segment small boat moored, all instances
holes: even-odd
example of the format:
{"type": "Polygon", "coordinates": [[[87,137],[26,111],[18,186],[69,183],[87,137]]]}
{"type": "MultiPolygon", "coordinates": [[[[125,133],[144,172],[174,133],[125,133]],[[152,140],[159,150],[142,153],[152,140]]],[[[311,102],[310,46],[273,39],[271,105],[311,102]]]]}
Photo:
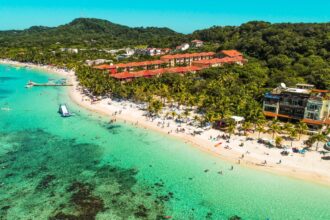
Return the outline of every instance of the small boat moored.
{"type": "Polygon", "coordinates": [[[59,107],[59,108],[58,112],[60,113],[62,117],[70,117],[71,115],[71,114],[68,109],[66,104],[61,104],[59,107]]]}

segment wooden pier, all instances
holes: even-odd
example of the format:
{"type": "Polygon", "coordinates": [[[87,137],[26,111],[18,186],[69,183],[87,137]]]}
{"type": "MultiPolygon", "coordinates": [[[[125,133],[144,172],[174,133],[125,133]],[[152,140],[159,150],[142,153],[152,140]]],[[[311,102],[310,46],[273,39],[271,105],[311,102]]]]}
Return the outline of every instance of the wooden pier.
{"type": "Polygon", "coordinates": [[[45,83],[38,83],[31,81],[29,81],[26,85],[27,89],[28,88],[36,86],[42,87],[41,86],[45,87],[47,86],[52,87],[67,86],[73,86],[73,84],[68,83],[64,82],[60,83],[49,82],[45,83]]]}

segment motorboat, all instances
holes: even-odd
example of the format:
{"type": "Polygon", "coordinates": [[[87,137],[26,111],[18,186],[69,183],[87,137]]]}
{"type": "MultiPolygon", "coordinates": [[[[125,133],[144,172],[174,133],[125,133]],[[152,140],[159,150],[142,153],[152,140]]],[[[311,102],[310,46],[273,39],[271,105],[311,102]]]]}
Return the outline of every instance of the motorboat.
{"type": "Polygon", "coordinates": [[[58,112],[60,113],[62,117],[70,117],[71,115],[71,113],[70,113],[66,104],[61,104],[59,107],[59,108],[58,112]]]}

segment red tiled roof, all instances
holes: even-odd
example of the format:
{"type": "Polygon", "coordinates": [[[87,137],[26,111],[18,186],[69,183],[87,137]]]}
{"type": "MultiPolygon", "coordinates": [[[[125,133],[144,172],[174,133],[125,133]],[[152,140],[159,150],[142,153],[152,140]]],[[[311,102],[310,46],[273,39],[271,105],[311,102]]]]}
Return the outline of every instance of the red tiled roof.
{"type": "Polygon", "coordinates": [[[218,64],[231,63],[240,62],[244,61],[243,57],[226,57],[224,58],[217,58],[208,60],[204,60],[194,61],[193,64],[202,64],[207,65],[218,64]]]}
{"type": "Polygon", "coordinates": [[[114,67],[116,66],[106,64],[95,66],[93,68],[101,70],[113,69],[117,67],[114,67]]]}
{"type": "Polygon", "coordinates": [[[221,53],[227,56],[232,57],[242,56],[242,53],[238,52],[240,51],[234,50],[222,50],[221,53]]]}
{"type": "Polygon", "coordinates": [[[157,65],[164,64],[165,62],[161,60],[155,60],[151,61],[145,61],[139,62],[123,63],[115,64],[116,67],[119,68],[137,67],[144,66],[153,65],[157,65]]]}
{"type": "Polygon", "coordinates": [[[216,54],[213,52],[203,52],[201,53],[190,53],[182,54],[166,55],[161,57],[162,60],[176,59],[185,58],[199,57],[208,56],[213,56],[216,54]]]}
{"type": "Polygon", "coordinates": [[[145,70],[133,72],[123,72],[121,73],[111,74],[111,76],[117,79],[129,79],[141,77],[151,77],[157,75],[168,73],[185,73],[197,71],[201,70],[201,68],[193,66],[188,66],[190,67],[182,67],[168,68],[164,68],[152,70],[145,70]]]}
{"type": "Polygon", "coordinates": [[[203,43],[203,41],[199,40],[198,41],[197,39],[190,42],[197,43],[203,43]]]}

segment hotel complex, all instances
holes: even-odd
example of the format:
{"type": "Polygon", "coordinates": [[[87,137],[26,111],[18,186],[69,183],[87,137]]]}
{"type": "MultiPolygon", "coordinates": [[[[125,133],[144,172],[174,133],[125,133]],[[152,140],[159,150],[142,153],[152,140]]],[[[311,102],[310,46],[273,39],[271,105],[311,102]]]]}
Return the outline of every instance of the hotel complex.
{"type": "Polygon", "coordinates": [[[237,64],[242,65],[246,61],[241,53],[235,50],[222,50],[218,56],[213,52],[190,53],[180,54],[174,54],[161,56],[159,60],[126,63],[122,63],[111,65],[106,64],[93,67],[96,69],[109,71],[110,75],[115,79],[128,81],[135,78],[144,77],[146,78],[156,76],[167,73],[182,74],[199,71],[203,69],[213,67],[217,67],[221,66],[225,64],[237,64]]]}
{"type": "Polygon", "coordinates": [[[301,121],[307,124],[310,128],[314,129],[318,129],[330,125],[330,90],[323,90],[315,89],[313,85],[305,84],[297,84],[295,88],[287,88],[283,83],[281,86],[275,89],[271,92],[265,94],[263,105],[263,109],[265,117],[293,121],[301,121]]]}

